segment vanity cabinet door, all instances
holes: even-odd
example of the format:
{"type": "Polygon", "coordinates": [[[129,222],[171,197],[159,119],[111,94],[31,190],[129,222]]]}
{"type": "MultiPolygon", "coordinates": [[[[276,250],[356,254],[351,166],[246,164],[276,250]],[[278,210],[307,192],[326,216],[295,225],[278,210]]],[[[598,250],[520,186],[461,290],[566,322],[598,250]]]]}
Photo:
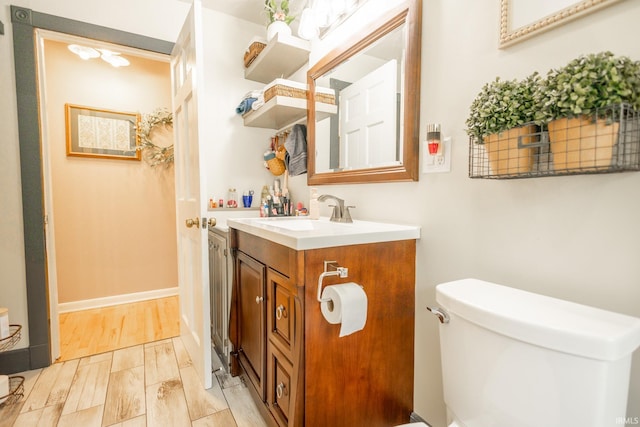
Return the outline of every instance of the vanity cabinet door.
{"type": "Polygon", "coordinates": [[[279,426],[286,427],[289,425],[290,411],[292,408],[292,398],[293,368],[290,362],[279,349],[270,343],[268,353],[268,384],[267,403],[273,416],[277,422],[279,426]]]}
{"type": "Polygon", "coordinates": [[[278,345],[288,358],[291,360],[291,355],[293,343],[294,320],[295,316],[294,303],[294,297],[289,279],[275,271],[269,269],[267,273],[267,285],[268,305],[267,322],[270,340],[278,345]]]}
{"type": "Polygon", "coordinates": [[[228,370],[228,357],[229,353],[228,344],[228,335],[229,301],[230,297],[228,288],[227,257],[227,240],[224,236],[209,230],[209,263],[210,285],[211,321],[211,335],[213,346],[225,369],[228,370]]]}
{"type": "Polygon", "coordinates": [[[236,265],[237,283],[239,295],[238,314],[237,318],[238,324],[238,346],[239,360],[263,402],[265,398],[264,382],[265,378],[266,330],[266,300],[265,290],[266,266],[243,253],[238,251],[236,265]]]}

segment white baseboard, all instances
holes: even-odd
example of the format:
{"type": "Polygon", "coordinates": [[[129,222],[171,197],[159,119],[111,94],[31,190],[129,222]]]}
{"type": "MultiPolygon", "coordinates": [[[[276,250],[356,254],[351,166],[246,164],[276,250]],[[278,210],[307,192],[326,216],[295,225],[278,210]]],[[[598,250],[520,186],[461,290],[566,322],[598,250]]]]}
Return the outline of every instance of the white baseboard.
{"type": "Polygon", "coordinates": [[[118,295],[106,297],[63,303],[58,304],[58,313],[63,313],[105,307],[116,305],[143,301],[153,299],[161,298],[178,295],[178,287],[174,287],[170,288],[166,288],[149,291],[118,295]]]}

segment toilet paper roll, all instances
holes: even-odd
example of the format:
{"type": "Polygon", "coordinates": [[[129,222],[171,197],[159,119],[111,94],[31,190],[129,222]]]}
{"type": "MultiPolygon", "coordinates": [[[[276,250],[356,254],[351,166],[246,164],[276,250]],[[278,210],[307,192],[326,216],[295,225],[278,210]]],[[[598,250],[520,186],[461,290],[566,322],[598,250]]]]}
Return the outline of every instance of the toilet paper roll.
{"type": "Polygon", "coordinates": [[[362,287],[356,283],[350,282],[348,283],[328,286],[324,288],[321,297],[324,300],[329,300],[321,302],[321,311],[325,319],[332,324],[341,324],[339,338],[348,335],[363,329],[366,323],[367,315],[367,296],[362,287]]]}
{"type": "Polygon", "coordinates": [[[0,404],[2,404],[6,399],[9,394],[10,388],[9,381],[9,377],[6,375],[0,375],[0,404]]]}

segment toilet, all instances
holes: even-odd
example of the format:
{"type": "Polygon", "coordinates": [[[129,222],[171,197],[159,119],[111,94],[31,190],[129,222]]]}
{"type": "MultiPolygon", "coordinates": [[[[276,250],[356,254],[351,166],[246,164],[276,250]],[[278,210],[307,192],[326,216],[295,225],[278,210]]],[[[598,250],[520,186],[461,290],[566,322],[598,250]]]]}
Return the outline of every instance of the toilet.
{"type": "MultiPolygon", "coordinates": [[[[618,427],[626,415],[632,353],[640,346],[640,319],[474,279],[466,279],[441,284],[436,287],[436,298],[439,308],[428,308],[441,319],[439,327],[444,395],[450,427],[571,427],[618,427]]],[[[405,426],[425,426],[425,423],[412,423],[405,426]]]]}

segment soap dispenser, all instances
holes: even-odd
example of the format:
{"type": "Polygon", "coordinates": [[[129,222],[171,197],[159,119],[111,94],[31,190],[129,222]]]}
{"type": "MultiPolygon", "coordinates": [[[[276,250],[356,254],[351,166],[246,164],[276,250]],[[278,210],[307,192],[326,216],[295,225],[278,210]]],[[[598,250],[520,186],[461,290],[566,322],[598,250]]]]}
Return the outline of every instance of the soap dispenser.
{"type": "Polygon", "coordinates": [[[311,188],[310,191],[309,214],[309,218],[312,219],[319,219],[319,204],[317,190],[316,188],[311,188]]]}

